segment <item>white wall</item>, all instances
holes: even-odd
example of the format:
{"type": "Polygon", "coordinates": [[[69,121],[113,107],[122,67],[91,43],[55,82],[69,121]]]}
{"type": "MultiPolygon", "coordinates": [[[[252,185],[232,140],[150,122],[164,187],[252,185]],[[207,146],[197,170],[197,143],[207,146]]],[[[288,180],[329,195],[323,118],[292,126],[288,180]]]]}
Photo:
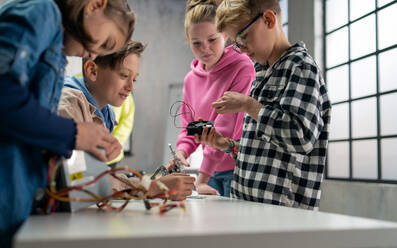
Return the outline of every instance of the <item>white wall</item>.
{"type": "Polygon", "coordinates": [[[82,73],[82,58],[78,57],[67,57],[67,65],[65,69],[65,74],[71,76],[82,73]]]}
{"type": "Polygon", "coordinates": [[[151,0],[129,0],[130,5],[137,15],[137,24],[133,39],[146,43],[148,46],[143,54],[140,75],[137,82],[134,93],[136,105],[136,111],[134,128],[133,133],[133,157],[126,158],[122,163],[137,169],[143,169],[149,172],[153,171],[156,167],[163,163],[163,154],[165,144],[169,142],[165,140],[165,135],[167,122],[171,120],[168,103],[169,85],[176,83],[182,83],[185,75],[189,70],[193,56],[185,40],[183,24],[184,20],[185,0],[169,0],[165,1],[151,0]]]}

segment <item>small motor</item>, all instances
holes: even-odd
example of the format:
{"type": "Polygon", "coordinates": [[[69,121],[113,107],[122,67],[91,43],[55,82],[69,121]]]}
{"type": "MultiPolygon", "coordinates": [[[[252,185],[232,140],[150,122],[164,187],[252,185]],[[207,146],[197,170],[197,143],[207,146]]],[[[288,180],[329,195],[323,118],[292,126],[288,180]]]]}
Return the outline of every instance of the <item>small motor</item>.
{"type": "Polygon", "coordinates": [[[189,136],[193,136],[196,134],[201,135],[204,127],[208,127],[209,128],[208,131],[208,133],[213,126],[214,128],[214,122],[212,121],[192,121],[194,122],[189,122],[187,128],[187,135],[189,136]]]}

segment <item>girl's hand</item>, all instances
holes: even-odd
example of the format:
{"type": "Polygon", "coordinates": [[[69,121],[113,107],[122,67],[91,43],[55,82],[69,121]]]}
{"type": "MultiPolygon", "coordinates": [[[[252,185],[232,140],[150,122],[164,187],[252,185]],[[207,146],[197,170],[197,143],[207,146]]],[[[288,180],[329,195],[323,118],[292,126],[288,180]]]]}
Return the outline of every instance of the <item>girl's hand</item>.
{"type": "MultiPolygon", "coordinates": [[[[190,167],[190,165],[186,160],[186,156],[185,152],[181,150],[177,150],[175,153],[181,164],[182,165],[188,167],[190,167]]],[[[170,159],[168,165],[164,166],[166,167],[168,171],[173,170],[175,168],[176,164],[174,159],[170,159]]]]}
{"type": "Polygon", "coordinates": [[[198,194],[215,195],[219,195],[219,193],[218,191],[207,184],[203,183],[201,183],[196,185],[196,189],[198,193],[198,194]]]}
{"type": "Polygon", "coordinates": [[[200,172],[197,178],[196,189],[196,191],[200,194],[219,195],[219,192],[215,189],[208,185],[208,181],[210,180],[211,176],[207,174],[200,172]]]}

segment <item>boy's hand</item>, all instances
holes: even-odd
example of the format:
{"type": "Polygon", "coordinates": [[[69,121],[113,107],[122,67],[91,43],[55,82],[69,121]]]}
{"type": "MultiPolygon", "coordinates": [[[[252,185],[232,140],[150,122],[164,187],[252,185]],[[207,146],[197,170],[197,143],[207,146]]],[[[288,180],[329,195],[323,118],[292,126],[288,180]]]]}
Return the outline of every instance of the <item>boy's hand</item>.
{"type": "MultiPolygon", "coordinates": [[[[175,152],[177,157],[180,161],[181,165],[188,167],[190,167],[190,165],[186,160],[186,156],[185,152],[181,150],[178,150],[175,152]]],[[[169,171],[175,168],[176,164],[174,159],[170,159],[168,165],[165,166],[167,169],[169,171]]]]}
{"type": "Polygon", "coordinates": [[[156,182],[157,181],[159,181],[165,184],[169,189],[170,190],[175,190],[176,194],[170,196],[171,200],[179,201],[184,200],[185,200],[187,196],[191,195],[194,187],[195,178],[190,176],[186,174],[175,173],[175,174],[168,175],[152,181],[152,182],[149,189],[148,194],[149,197],[153,197],[157,195],[162,193],[162,192],[156,182]]]}
{"type": "Polygon", "coordinates": [[[122,146],[116,138],[114,141],[115,142],[112,142],[109,149],[109,153],[106,153],[106,158],[107,156],[108,161],[112,161],[113,159],[117,158],[119,154],[120,154],[122,149],[123,149],[122,146]]]}
{"type": "MultiPolygon", "coordinates": [[[[215,128],[216,127],[211,127],[210,131],[208,132],[209,127],[203,127],[203,130],[201,135],[195,134],[194,137],[196,143],[199,143],[207,145],[207,146],[221,150],[225,150],[229,147],[229,143],[227,141],[215,128]]],[[[203,121],[203,119],[199,117],[199,121],[203,121]]]]}
{"type": "Polygon", "coordinates": [[[250,116],[257,121],[258,119],[258,115],[263,105],[253,98],[236,92],[225,92],[221,98],[211,104],[216,110],[216,112],[221,114],[226,113],[246,112],[250,116]]]}
{"type": "Polygon", "coordinates": [[[234,92],[225,92],[223,96],[216,101],[212,103],[212,105],[216,110],[216,112],[221,114],[226,113],[246,112],[247,107],[248,103],[250,97],[246,95],[240,93],[234,92]]]}
{"type": "Polygon", "coordinates": [[[100,160],[105,162],[110,160],[109,158],[114,156],[117,150],[120,151],[118,145],[114,143],[116,142],[118,143],[117,139],[112,136],[106,128],[99,124],[95,123],[76,123],[77,132],[75,142],[75,149],[90,152],[100,160]],[[104,148],[106,156],[102,154],[98,148],[104,148]]]}
{"type": "MultiPolygon", "coordinates": [[[[110,181],[113,193],[116,193],[114,192],[125,190],[130,188],[128,185],[117,179],[111,176],[110,177],[110,181]]],[[[139,179],[137,178],[128,178],[125,174],[121,173],[115,175],[118,177],[131,182],[131,184],[136,185],[139,183],[139,179]]]]}
{"type": "Polygon", "coordinates": [[[211,128],[208,134],[208,127],[204,127],[201,135],[195,134],[194,138],[196,143],[201,143],[213,148],[215,148],[219,150],[224,150],[228,149],[229,145],[228,141],[214,128],[216,127],[211,127],[211,128]]]}

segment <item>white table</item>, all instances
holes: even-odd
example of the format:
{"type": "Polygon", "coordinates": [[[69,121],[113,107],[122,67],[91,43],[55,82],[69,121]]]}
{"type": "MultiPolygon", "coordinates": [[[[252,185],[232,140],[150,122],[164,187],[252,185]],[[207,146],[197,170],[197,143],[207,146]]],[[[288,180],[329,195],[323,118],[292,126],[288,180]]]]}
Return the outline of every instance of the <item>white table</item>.
{"type": "Polygon", "coordinates": [[[225,247],[229,248],[268,247],[275,248],[279,247],[304,248],[312,247],[319,248],[354,247],[379,247],[386,248],[397,247],[397,223],[319,212],[315,212],[224,198],[207,196],[203,199],[190,199],[186,201],[187,209],[186,213],[179,209],[173,209],[164,216],[159,216],[157,210],[146,211],[142,202],[132,201],[123,212],[98,211],[96,207],[82,210],[72,214],[64,213],[58,213],[48,216],[31,216],[17,234],[15,248],[35,248],[49,247],[53,248],[80,247],[90,248],[141,247],[159,248],[178,247],[190,248],[225,247]]]}

